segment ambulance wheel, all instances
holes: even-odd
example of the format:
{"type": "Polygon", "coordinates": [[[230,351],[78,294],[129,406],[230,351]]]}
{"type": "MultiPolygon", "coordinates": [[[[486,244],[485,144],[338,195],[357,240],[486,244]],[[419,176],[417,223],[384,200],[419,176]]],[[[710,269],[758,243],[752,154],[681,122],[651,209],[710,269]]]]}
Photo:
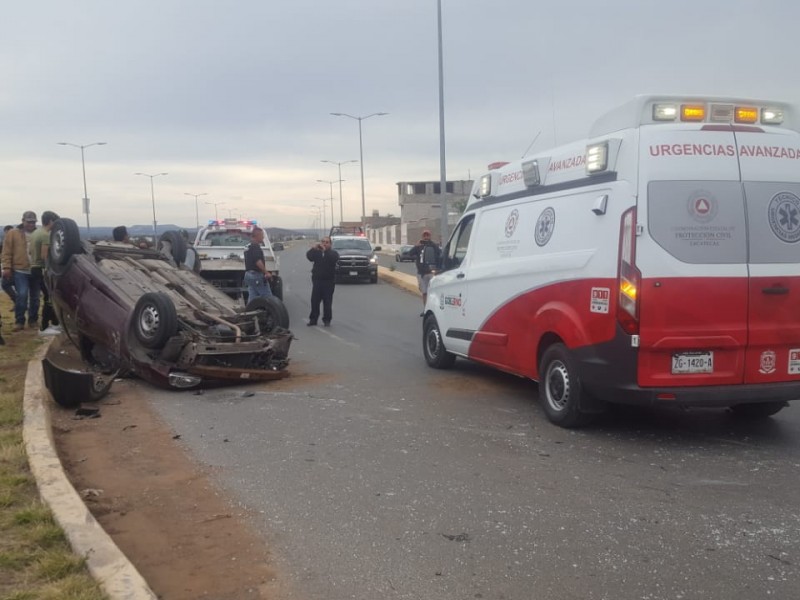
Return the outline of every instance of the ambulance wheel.
{"type": "Polygon", "coordinates": [[[579,427],[589,422],[591,415],[581,412],[580,406],[583,393],[581,381],[571,354],[563,344],[558,343],[550,346],[543,355],[540,365],[539,394],[540,402],[549,420],[556,425],[567,428],[579,427]]]}
{"type": "Polygon", "coordinates": [[[456,359],[455,355],[447,351],[444,345],[443,338],[437,322],[434,316],[429,315],[424,319],[423,332],[423,349],[425,360],[430,367],[438,369],[446,369],[451,368],[454,364],[456,359]]]}
{"type": "Polygon", "coordinates": [[[778,402],[754,403],[748,403],[736,405],[730,407],[731,414],[735,417],[746,419],[760,419],[769,417],[775,414],[781,410],[786,406],[785,402],[780,401],[778,402]]]}

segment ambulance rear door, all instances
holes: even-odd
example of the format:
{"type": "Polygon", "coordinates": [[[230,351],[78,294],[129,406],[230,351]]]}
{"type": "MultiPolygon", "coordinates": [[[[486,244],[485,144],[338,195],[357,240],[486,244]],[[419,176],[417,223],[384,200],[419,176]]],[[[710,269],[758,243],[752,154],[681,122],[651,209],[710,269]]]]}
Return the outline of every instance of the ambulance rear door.
{"type": "Polygon", "coordinates": [[[800,380],[800,133],[771,127],[741,127],[735,132],[737,143],[748,225],[749,283],[749,340],[745,365],[744,383],[761,383],[800,380]]]}
{"type": "Polygon", "coordinates": [[[701,124],[646,125],[640,128],[639,192],[635,249],[635,265],[642,275],[638,293],[639,329],[638,383],[641,387],[726,385],[742,383],[748,339],[748,298],[747,229],[745,201],[739,174],[735,136],[732,129],[708,130],[701,124]]]}

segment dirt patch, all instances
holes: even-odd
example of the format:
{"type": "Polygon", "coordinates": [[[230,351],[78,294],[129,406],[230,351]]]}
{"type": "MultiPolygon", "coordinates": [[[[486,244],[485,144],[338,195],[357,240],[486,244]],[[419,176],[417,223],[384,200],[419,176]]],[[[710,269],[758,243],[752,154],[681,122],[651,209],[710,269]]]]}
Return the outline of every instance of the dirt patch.
{"type": "Polygon", "coordinates": [[[142,394],[143,388],[128,379],[115,382],[111,394],[98,403],[82,405],[100,409],[100,418],[75,419],[75,409],[63,409],[53,404],[51,409],[55,441],[63,464],[75,488],[100,523],[142,574],[158,597],[167,600],[193,599],[238,600],[292,598],[281,581],[262,540],[251,532],[247,513],[229,503],[204,471],[185,454],[174,435],[151,409],[142,394]]]}

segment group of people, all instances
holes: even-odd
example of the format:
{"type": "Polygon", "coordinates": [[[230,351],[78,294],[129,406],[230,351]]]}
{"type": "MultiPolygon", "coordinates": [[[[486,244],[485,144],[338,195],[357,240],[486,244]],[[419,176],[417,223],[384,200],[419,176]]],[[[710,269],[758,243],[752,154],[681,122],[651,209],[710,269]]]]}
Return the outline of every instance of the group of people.
{"type": "MultiPolygon", "coordinates": [[[[307,325],[312,326],[317,325],[320,314],[320,304],[322,304],[322,322],[325,327],[329,327],[332,319],[332,303],[335,286],[336,267],[339,257],[337,251],[331,248],[331,237],[324,237],[319,244],[314,245],[306,254],[307,259],[313,263],[311,276],[312,280],[311,309],[307,325]]],[[[432,239],[430,230],[424,230],[420,241],[412,249],[409,254],[415,258],[418,286],[422,295],[423,309],[427,300],[428,288],[430,281],[439,268],[441,260],[441,249],[432,239]]],[[[423,311],[419,316],[425,316],[423,311]]]]}
{"type": "MultiPolygon", "coordinates": [[[[43,211],[41,219],[41,226],[37,228],[37,214],[32,211],[24,211],[20,225],[5,227],[0,260],[2,267],[2,289],[14,302],[15,333],[24,330],[26,325],[32,329],[38,329],[41,335],[54,335],[60,332],[58,320],[51,303],[49,293],[44,277],[44,270],[50,242],[50,230],[59,216],[54,211],[43,211]]],[[[5,342],[0,332],[0,345],[5,342]]]]}

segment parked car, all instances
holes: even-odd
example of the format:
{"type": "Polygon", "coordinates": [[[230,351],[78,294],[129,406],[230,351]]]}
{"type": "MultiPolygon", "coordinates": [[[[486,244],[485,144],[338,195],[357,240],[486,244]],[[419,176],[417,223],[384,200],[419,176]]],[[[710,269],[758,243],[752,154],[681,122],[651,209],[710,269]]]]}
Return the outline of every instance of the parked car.
{"type": "Polygon", "coordinates": [[[274,242],[272,245],[272,250],[275,251],[283,251],[284,249],[284,244],[281,242],[274,242]]]}
{"type": "Polygon", "coordinates": [[[279,299],[272,297],[255,298],[245,307],[199,276],[200,262],[194,247],[188,247],[178,232],[171,231],[161,235],[157,249],[144,249],[122,242],[92,242],[81,240],[77,224],[71,219],[63,218],[56,221],[52,230],[45,278],[51,293],[54,308],[66,335],[80,351],[82,359],[94,373],[130,372],[154,384],[169,388],[191,388],[209,380],[254,380],[279,378],[287,375],[288,353],[292,338],[287,310],[279,299]]]}
{"type": "Polygon", "coordinates": [[[410,245],[403,245],[396,251],[395,258],[396,262],[414,262],[414,257],[410,256],[410,252],[414,246],[410,245]]]}

